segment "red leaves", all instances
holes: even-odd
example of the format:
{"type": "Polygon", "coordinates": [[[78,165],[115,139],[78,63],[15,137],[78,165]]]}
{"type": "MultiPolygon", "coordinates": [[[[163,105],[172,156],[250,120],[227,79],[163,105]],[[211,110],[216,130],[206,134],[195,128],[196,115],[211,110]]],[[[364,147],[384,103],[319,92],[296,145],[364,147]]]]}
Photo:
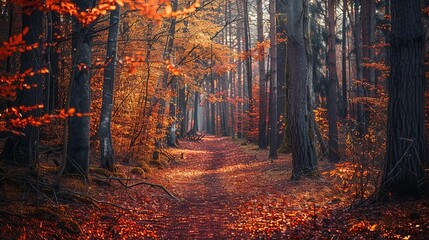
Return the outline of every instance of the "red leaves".
{"type": "Polygon", "coordinates": [[[23,36],[27,34],[30,28],[26,27],[25,27],[22,32],[22,33],[15,35],[11,36],[8,40],[8,41],[3,42],[0,46],[0,61],[6,59],[6,58],[11,56],[15,53],[17,52],[21,52],[30,51],[38,47],[38,43],[37,42],[33,44],[29,45],[26,45],[26,43],[23,39],[23,36]]]}
{"type": "Polygon", "coordinates": [[[199,0],[196,0],[193,4],[186,8],[173,12],[170,3],[165,0],[101,0],[98,5],[91,9],[80,9],[70,0],[65,1],[57,0],[48,0],[43,4],[38,1],[12,0],[14,3],[23,7],[26,14],[30,14],[35,9],[45,12],[54,11],[62,14],[74,16],[77,19],[84,25],[90,24],[101,16],[105,15],[110,11],[115,9],[117,4],[120,6],[128,5],[131,10],[136,10],[143,16],[156,21],[160,24],[164,18],[175,17],[192,13],[200,6],[199,0]],[[159,11],[164,4],[164,11],[159,11]]]}

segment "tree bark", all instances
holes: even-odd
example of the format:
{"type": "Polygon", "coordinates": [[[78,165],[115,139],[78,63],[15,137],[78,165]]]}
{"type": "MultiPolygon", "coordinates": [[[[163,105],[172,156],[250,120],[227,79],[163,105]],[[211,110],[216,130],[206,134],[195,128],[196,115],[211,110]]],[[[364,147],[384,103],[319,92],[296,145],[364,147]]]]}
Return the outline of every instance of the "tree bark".
{"type": "Polygon", "coordinates": [[[107,64],[104,70],[104,77],[103,88],[102,103],[100,119],[99,130],[100,146],[101,150],[100,163],[101,167],[114,172],[115,159],[111,133],[111,127],[114,91],[115,74],[117,54],[117,47],[120,16],[120,6],[116,4],[116,9],[110,12],[110,26],[108,36],[106,60],[107,64]]]}
{"type": "MultiPolygon", "coordinates": [[[[173,98],[170,100],[169,107],[169,115],[173,122],[171,124],[167,129],[167,146],[176,146],[177,137],[176,134],[176,123],[177,125],[176,116],[176,106],[175,99],[177,98],[173,98]]],[[[169,38],[168,42],[167,55],[168,60],[170,60],[173,50],[175,42],[176,24],[176,20],[177,19],[173,18],[171,20],[169,32],[169,38]]],[[[170,88],[173,92],[177,92],[177,79],[174,75],[171,80],[171,84],[170,88]]],[[[170,1],[172,5],[172,10],[173,12],[177,11],[178,5],[177,0],[172,0],[174,1],[170,1]]],[[[165,73],[165,77],[168,82],[168,77],[169,73],[165,73]]]]}
{"type": "MultiPolygon", "coordinates": [[[[67,170],[72,173],[79,173],[87,176],[89,167],[90,133],[90,118],[88,114],[90,113],[90,79],[91,57],[91,41],[90,30],[87,26],[83,26],[78,20],[74,19],[73,22],[73,38],[72,42],[73,56],[73,64],[74,72],[72,82],[70,100],[70,108],[75,108],[78,113],[86,114],[80,117],[76,116],[70,117],[68,128],[69,134],[67,152],[68,157],[67,166],[67,170]]],[[[92,7],[92,1],[82,0],[76,0],[74,1],[81,12],[92,7]]]]}
{"type": "Polygon", "coordinates": [[[316,157],[314,144],[310,136],[310,115],[307,109],[307,85],[309,65],[309,61],[307,51],[307,43],[304,38],[305,26],[304,17],[307,18],[307,14],[308,0],[297,0],[295,1],[288,1],[288,9],[287,14],[288,18],[287,25],[289,39],[288,46],[288,59],[295,59],[289,63],[290,65],[289,69],[290,75],[290,89],[289,93],[290,107],[290,112],[289,112],[291,128],[292,162],[293,166],[292,175],[292,179],[298,179],[303,176],[308,175],[312,175],[316,168],[316,157]]]}
{"type": "Polygon", "coordinates": [[[342,118],[345,119],[347,118],[348,110],[348,90],[347,85],[348,87],[347,80],[347,58],[346,60],[347,52],[347,18],[348,0],[343,0],[342,19],[342,104],[340,113],[342,118]]]}
{"type": "Polygon", "coordinates": [[[277,48],[276,25],[276,0],[270,0],[269,11],[270,9],[270,51],[271,65],[270,78],[271,76],[270,83],[270,93],[271,97],[270,108],[270,116],[269,120],[270,130],[269,132],[270,136],[270,142],[269,140],[270,147],[269,158],[273,159],[277,159],[278,140],[277,125],[277,48]]]}
{"type": "MultiPolygon", "coordinates": [[[[241,60],[239,58],[237,65],[237,95],[239,99],[244,99],[243,80],[244,82],[242,68],[243,64],[241,60]]],[[[243,104],[240,100],[237,104],[237,137],[240,138],[242,137],[243,125],[243,120],[242,116],[243,110],[243,104]]],[[[242,51],[242,26],[244,25],[241,21],[237,21],[237,50],[240,54],[242,51]]],[[[236,0],[238,19],[242,16],[241,4],[242,4],[241,0],[236,0]]]]}
{"type": "Polygon", "coordinates": [[[183,83],[183,86],[180,86],[179,89],[178,97],[179,113],[178,118],[179,116],[180,126],[180,137],[182,138],[186,136],[187,128],[187,113],[186,104],[185,87],[186,87],[183,83]]]}
{"type": "Polygon", "coordinates": [[[335,163],[339,161],[338,144],[337,114],[338,110],[337,105],[337,85],[338,83],[336,65],[336,50],[335,13],[335,0],[328,0],[328,23],[329,27],[328,48],[328,89],[327,100],[328,122],[329,129],[328,136],[329,140],[328,144],[329,152],[328,157],[329,161],[335,163]]]}
{"type": "MultiPolygon", "coordinates": [[[[364,62],[371,62],[374,58],[374,50],[371,46],[374,44],[375,38],[375,29],[376,25],[375,16],[375,0],[361,0],[361,18],[362,32],[363,56],[364,62]]],[[[365,67],[363,70],[363,78],[367,81],[372,84],[376,84],[375,73],[374,68],[365,67]]]]}
{"type": "Polygon", "coordinates": [[[391,50],[391,63],[390,76],[388,84],[389,101],[388,108],[388,121],[386,162],[382,179],[381,191],[383,194],[394,195],[401,197],[417,197],[429,193],[428,180],[425,171],[429,166],[428,148],[424,133],[424,88],[425,84],[423,58],[425,33],[423,26],[420,0],[395,0],[391,6],[392,16],[392,26],[390,42],[391,50]]]}
{"type": "MultiPolygon", "coordinates": [[[[286,3],[281,0],[276,0],[277,28],[277,36],[282,39],[277,45],[277,87],[278,91],[277,100],[277,107],[278,119],[284,119],[279,124],[285,124],[287,120],[286,107],[287,92],[286,83],[286,48],[287,48],[285,39],[286,37],[286,3]]],[[[279,142],[285,141],[285,136],[283,135],[287,132],[284,130],[279,132],[278,136],[279,142]]]]}
{"type": "MultiPolygon", "coordinates": [[[[248,56],[245,61],[246,71],[246,77],[247,81],[246,82],[247,84],[248,108],[249,113],[250,117],[253,110],[253,105],[252,84],[252,60],[251,56],[248,56]]],[[[251,43],[250,40],[250,33],[248,4],[248,0],[244,0],[243,4],[244,4],[243,16],[244,18],[244,49],[246,53],[246,54],[250,54],[250,50],[249,48],[251,43]]]]}
{"type": "Polygon", "coordinates": [[[199,95],[200,95],[198,91],[195,91],[194,107],[193,122],[193,126],[192,130],[193,134],[197,134],[197,133],[199,130],[198,113],[199,99],[199,95]]]}
{"type": "MultiPolygon", "coordinates": [[[[266,88],[265,69],[265,50],[263,45],[258,47],[259,62],[258,60],[259,70],[259,117],[258,140],[258,144],[259,148],[263,149],[267,147],[267,124],[266,120],[267,116],[267,97],[266,92],[267,92],[266,88]]],[[[263,28],[263,19],[262,0],[257,0],[257,25],[258,41],[261,45],[264,41],[263,28]]]]}
{"type": "MultiPolygon", "coordinates": [[[[363,56],[362,47],[362,37],[361,32],[362,34],[360,15],[360,0],[354,0],[354,11],[355,16],[354,41],[356,56],[356,79],[363,82],[363,69],[362,65],[363,61],[362,60],[363,56]]],[[[357,129],[360,134],[363,134],[367,124],[366,121],[366,116],[365,116],[363,103],[357,100],[356,105],[357,105],[356,110],[354,114],[356,120],[356,124],[355,128],[357,129]]],[[[365,97],[365,92],[362,86],[358,85],[356,88],[356,97],[365,97]]]]}

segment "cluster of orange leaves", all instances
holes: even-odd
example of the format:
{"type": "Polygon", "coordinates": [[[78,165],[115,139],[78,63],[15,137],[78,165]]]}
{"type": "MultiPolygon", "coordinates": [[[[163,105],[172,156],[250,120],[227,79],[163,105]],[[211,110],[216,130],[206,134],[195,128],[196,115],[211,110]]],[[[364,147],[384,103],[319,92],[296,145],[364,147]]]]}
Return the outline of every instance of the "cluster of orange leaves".
{"type": "MultiPolygon", "coordinates": [[[[121,61],[120,62],[124,64],[124,65],[128,67],[128,72],[127,70],[128,75],[132,75],[136,73],[139,66],[143,65],[142,64],[147,62],[149,60],[144,56],[143,56],[142,52],[138,52],[133,56],[127,56],[121,61]]],[[[175,66],[170,60],[166,60],[165,62],[167,70],[173,74],[174,76],[180,75],[181,72],[178,67],[175,66]]]]}
{"type": "Polygon", "coordinates": [[[27,34],[30,28],[26,27],[25,27],[22,32],[16,35],[11,36],[8,40],[8,41],[3,42],[1,46],[0,47],[0,60],[3,60],[11,56],[16,52],[20,52],[22,53],[26,51],[30,51],[38,47],[38,43],[35,43],[30,45],[26,45],[24,39],[23,41],[23,36],[27,34]]]}
{"type": "Polygon", "coordinates": [[[0,76],[0,98],[9,99],[7,100],[12,100],[16,97],[17,91],[18,90],[29,89],[32,87],[37,87],[37,85],[36,84],[30,85],[24,83],[24,81],[25,77],[29,77],[33,76],[37,73],[47,73],[47,70],[45,69],[40,70],[35,73],[32,69],[28,69],[22,73],[17,73],[11,76],[0,76]]]}
{"type": "Polygon", "coordinates": [[[181,73],[179,69],[173,64],[169,61],[171,60],[166,60],[165,62],[167,65],[167,70],[172,73],[172,74],[176,76],[180,74],[181,73]]]}
{"type": "Polygon", "coordinates": [[[59,119],[63,119],[74,116],[78,117],[89,116],[89,113],[76,113],[75,108],[70,108],[67,112],[63,109],[56,114],[45,114],[40,117],[36,117],[31,115],[23,118],[23,113],[29,112],[34,110],[43,109],[45,105],[41,104],[37,104],[39,105],[12,107],[8,108],[1,113],[0,114],[0,131],[8,131],[18,135],[23,133],[15,129],[23,129],[28,126],[39,127],[45,124],[49,124],[52,120],[59,119]]]}
{"type": "MultiPolygon", "coordinates": [[[[24,118],[23,113],[28,113],[35,110],[39,110],[44,108],[44,104],[37,104],[32,106],[21,106],[8,108],[0,112],[0,132],[7,131],[17,134],[23,134],[18,130],[30,126],[38,127],[44,124],[50,123],[54,119],[64,119],[68,117],[75,116],[80,117],[89,115],[88,114],[76,113],[74,108],[70,108],[67,112],[63,109],[56,114],[45,114],[39,117],[37,117],[27,114],[24,118]]],[[[25,83],[25,78],[34,76],[37,74],[45,74],[50,72],[45,68],[35,71],[30,68],[21,73],[17,73],[7,76],[0,76],[0,99],[13,100],[16,98],[18,90],[23,91],[27,91],[39,86],[36,84],[29,84],[25,83]]],[[[27,45],[23,38],[28,32],[30,28],[26,27],[21,33],[10,37],[8,41],[3,43],[3,46],[0,47],[0,61],[12,55],[17,52],[21,52],[30,51],[38,47],[37,43],[31,45],[27,45]]]]}
{"type": "Polygon", "coordinates": [[[25,13],[30,14],[35,8],[45,12],[54,11],[63,14],[67,14],[73,16],[77,19],[84,25],[90,24],[102,15],[106,15],[108,11],[116,10],[116,4],[120,6],[128,5],[131,10],[135,10],[149,19],[156,20],[160,24],[163,18],[175,17],[188,14],[194,12],[200,5],[199,0],[197,0],[187,8],[174,12],[172,11],[172,7],[170,2],[166,0],[101,0],[98,5],[91,9],[80,9],[70,0],[48,0],[44,1],[38,0],[29,1],[25,0],[12,0],[12,2],[23,7],[25,13]],[[165,6],[164,11],[159,13],[160,6],[164,4],[165,6]]]}
{"type": "Polygon", "coordinates": [[[255,44],[255,47],[251,48],[248,52],[244,51],[238,53],[238,59],[242,61],[244,61],[250,58],[256,59],[257,60],[262,59],[266,56],[260,56],[260,52],[265,53],[268,48],[270,47],[270,43],[269,39],[262,41],[255,44]],[[261,50],[266,50],[264,51],[261,50]]]}

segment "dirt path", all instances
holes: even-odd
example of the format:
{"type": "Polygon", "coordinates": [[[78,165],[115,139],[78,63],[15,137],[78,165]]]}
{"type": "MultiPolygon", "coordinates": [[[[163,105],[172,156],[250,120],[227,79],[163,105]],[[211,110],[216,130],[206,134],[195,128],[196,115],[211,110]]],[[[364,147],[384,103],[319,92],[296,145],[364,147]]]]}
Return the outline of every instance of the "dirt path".
{"type": "MultiPolygon", "coordinates": [[[[67,181],[77,183],[74,190],[88,195],[97,200],[98,204],[83,204],[81,200],[73,198],[66,198],[56,206],[45,202],[44,206],[52,210],[43,213],[24,215],[19,212],[12,214],[16,209],[25,208],[27,212],[40,207],[40,205],[28,205],[21,201],[0,212],[0,239],[254,239],[407,239],[411,235],[415,239],[427,239],[429,228],[429,200],[405,203],[395,203],[379,206],[370,206],[353,210],[349,209],[353,194],[344,188],[342,179],[328,171],[322,172],[322,176],[315,178],[305,178],[296,182],[290,182],[291,159],[290,155],[280,154],[276,161],[267,160],[268,150],[258,150],[255,145],[243,145],[228,138],[208,136],[198,142],[182,141],[180,147],[171,151],[177,156],[186,156],[179,163],[171,165],[165,169],[154,171],[146,181],[161,184],[181,200],[175,201],[158,188],[154,188],[144,185],[127,188],[115,181],[105,185],[84,185],[77,179],[67,181]],[[50,214],[54,210],[60,217],[50,214]]],[[[127,184],[141,181],[137,176],[128,175],[135,180],[127,184]]],[[[324,168],[321,162],[320,169],[324,168]]]]}
{"type": "Polygon", "coordinates": [[[239,205],[264,190],[264,185],[262,181],[256,182],[259,177],[261,167],[274,167],[280,163],[273,164],[265,159],[258,160],[257,156],[248,154],[244,150],[240,145],[229,138],[221,138],[209,136],[198,142],[182,142],[181,149],[175,150],[184,154],[186,158],[182,163],[161,173],[167,180],[166,184],[171,191],[177,194],[182,201],[178,203],[173,203],[165,216],[159,219],[159,237],[169,239],[198,239],[236,237],[244,237],[248,236],[247,232],[233,227],[238,219],[235,214],[239,205]]]}

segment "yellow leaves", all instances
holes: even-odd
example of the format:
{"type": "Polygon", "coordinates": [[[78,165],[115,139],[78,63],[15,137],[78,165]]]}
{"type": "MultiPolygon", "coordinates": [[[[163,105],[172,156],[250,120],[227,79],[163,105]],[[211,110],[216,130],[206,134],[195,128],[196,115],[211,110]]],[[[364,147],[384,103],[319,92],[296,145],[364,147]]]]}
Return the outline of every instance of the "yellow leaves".
{"type": "Polygon", "coordinates": [[[115,0],[115,1],[119,6],[123,7],[124,6],[124,2],[121,0],[115,0]]]}
{"type": "Polygon", "coordinates": [[[70,108],[68,111],[68,115],[70,116],[74,116],[73,115],[75,112],[76,111],[75,108],[70,108]]]}
{"type": "Polygon", "coordinates": [[[373,231],[375,231],[376,230],[378,225],[377,224],[373,224],[373,225],[368,226],[368,230],[373,231]]]}
{"type": "Polygon", "coordinates": [[[166,60],[167,67],[168,71],[172,73],[173,75],[178,76],[180,73],[179,69],[174,66],[169,60],[166,60]]]}
{"type": "Polygon", "coordinates": [[[369,222],[365,221],[362,221],[355,223],[349,228],[349,232],[353,232],[352,233],[356,232],[360,232],[366,229],[372,232],[376,231],[378,227],[378,224],[370,224],[369,222]]]}
{"type": "Polygon", "coordinates": [[[172,8],[171,3],[167,3],[165,9],[165,14],[169,16],[170,16],[172,12],[172,8]]]}
{"type": "Polygon", "coordinates": [[[44,68],[36,72],[41,74],[45,74],[49,73],[49,71],[47,68],[44,68]]]}

